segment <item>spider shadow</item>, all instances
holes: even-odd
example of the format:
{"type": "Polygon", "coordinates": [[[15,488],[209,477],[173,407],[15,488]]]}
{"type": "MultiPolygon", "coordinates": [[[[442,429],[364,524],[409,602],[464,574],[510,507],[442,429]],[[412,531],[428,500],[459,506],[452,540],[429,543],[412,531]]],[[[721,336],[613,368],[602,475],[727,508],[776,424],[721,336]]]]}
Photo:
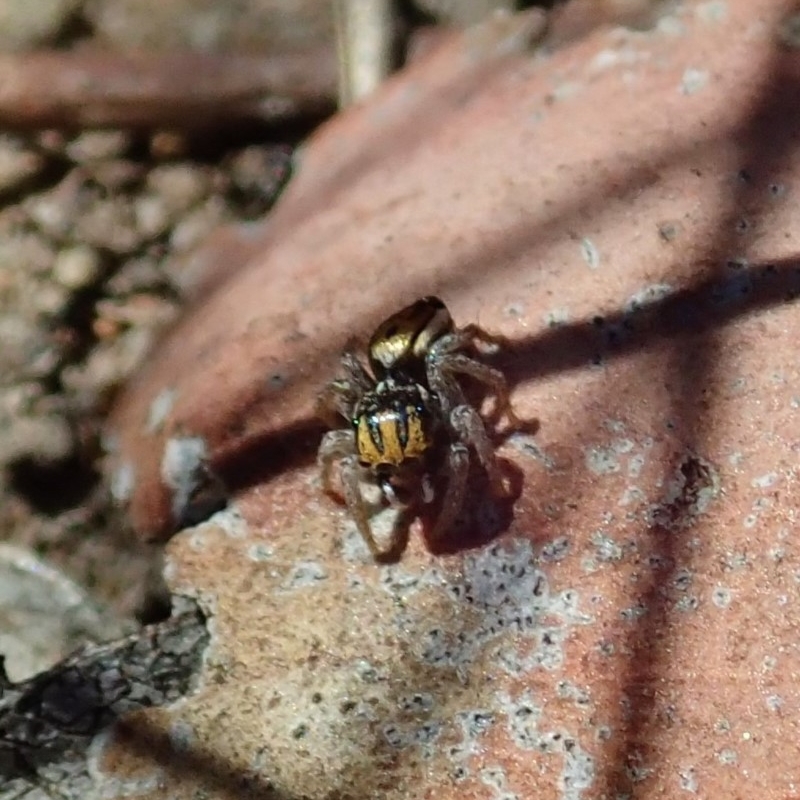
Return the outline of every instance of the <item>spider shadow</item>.
{"type": "Polygon", "coordinates": [[[424,505],[420,504],[416,511],[422,525],[422,535],[428,551],[434,555],[450,555],[467,550],[479,548],[493,541],[507,531],[514,519],[514,506],[522,493],[524,478],[522,470],[515,463],[503,458],[497,458],[497,467],[501,473],[506,490],[505,494],[499,497],[493,492],[487,473],[478,465],[471,465],[468,477],[463,506],[452,526],[439,537],[433,537],[435,523],[441,509],[441,503],[444,493],[444,486],[437,486],[435,503],[424,505]]]}

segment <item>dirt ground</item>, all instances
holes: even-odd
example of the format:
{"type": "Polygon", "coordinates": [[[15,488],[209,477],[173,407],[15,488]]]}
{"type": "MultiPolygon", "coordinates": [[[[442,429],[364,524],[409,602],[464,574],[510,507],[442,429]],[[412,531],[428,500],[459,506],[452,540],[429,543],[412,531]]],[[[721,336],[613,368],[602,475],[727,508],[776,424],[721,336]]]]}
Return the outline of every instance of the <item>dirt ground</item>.
{"type": "MultiPolygon", "coordinates": [[[[0,116],[13,124],[0,127],[0,409],[0,539],[44,557],[122,617],[152,620],[166,611],[159,589],[158,551],[135,542],[109,503],[108,488],[100,483],[101,423],[117,390],[143,362],[159,336],[179,313],[186,293],[185,268],[195,247],[218,225],[261,218],[267,212],[290,173],[292,145],[309,129],[313,119],[278,128],[258,121],[231,129],[219,125],[183,130],[147,126],[13,130],[14,108],[5,106],[0,116]]],[[[52,58],[81,58],[82,48],[97,47],[107,54],[144,46],[152,49],[158,74],[158,53],[170,48],[193,48],[205,30],[205,53],[233,47],[254,49],[271,45],[277,23],[266,17],[269,3],[252,3],[235,21],[199,2],[160,4],[158,14],[145,3],[65,2],[0,5],[0,69],[22,78],[38,65],[34,60],[46,47],[52,58]]],[[[310,46],[331,34],[318,6],[299,4],[292,19],[283,23],[284,39],[310,46]]],[[[168,113],[168,101],[162,98],[142,115],[168,113]]],[[[54,85],[59,91],[59,65],[53,64],[54,85]]],[[[93,63],[76,66],[90,74],[93,63]]]]}

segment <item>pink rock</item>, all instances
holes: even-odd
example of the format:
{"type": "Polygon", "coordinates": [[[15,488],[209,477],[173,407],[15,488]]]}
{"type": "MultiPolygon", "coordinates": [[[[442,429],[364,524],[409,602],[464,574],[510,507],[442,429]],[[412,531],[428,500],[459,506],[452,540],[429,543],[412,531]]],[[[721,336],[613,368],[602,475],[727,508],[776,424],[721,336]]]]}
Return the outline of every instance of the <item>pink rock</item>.
{"type": "Polygon", "coordinates": [[[800,559],[794,541],[800,401],[798,212],[800,60],[792,46],[791,3],[774,0],[679,3],[646,32],[606,27],[556,50],[524,48],[538,18],[515,18],[467,32],[397,76],[370,102],[329,122],[303,150],[299,173],[264,227],[251,234],[249,261],[220,261],[206,278],[207,289],[122,400],[112,421],[116,485],[143,537],[167,535],[186,508],[204,458],[231,490],[232,506],[211,521],[180,533],[168,545],[167,577],[174,592],[198,597],[212,615],[213,641],[197,695],[166,713],[137,716],[100,766],[151,796],[189,798],[201,786],[209,797],[474,798],[756,797],[771,800],[800,796],[798,610],[800,559]],[[539,432],[508,437],[498,454],[522,476],[521,494],[512,506],[477,497],[465,538],[456,530],[444,554],[433,552],[415,524],[403,561],[387,567],[373,564],[344,509],[320,491],[314,457],[321,432],[312,418],[314,396],[336,370],[339,351],[351,336],[364,341],[380,319],[420,295],[444,297],[459,324],[475,321],[514,342],[493,360],[511,379],[518,413],[541,420],[539,432]]]}

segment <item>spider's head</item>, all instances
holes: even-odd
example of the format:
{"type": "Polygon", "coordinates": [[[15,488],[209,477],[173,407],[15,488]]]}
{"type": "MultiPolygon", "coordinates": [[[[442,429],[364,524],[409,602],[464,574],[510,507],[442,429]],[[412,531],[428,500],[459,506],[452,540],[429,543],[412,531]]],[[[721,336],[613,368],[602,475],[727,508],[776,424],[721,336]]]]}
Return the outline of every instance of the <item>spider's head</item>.
{"type": "Polygon", "coordinates": [[[365,394],[357,405],[352,423],[356,432],[356,441],[359,459],[363,465],[371,467],[387,466],[397,467],[409,460],[424,458],[433,445],[434,437],[435,409],[431,407],[431,396],[424,387],[416,383],[398,383],[392,380],[380,381],[373,390],[365,394]]]}

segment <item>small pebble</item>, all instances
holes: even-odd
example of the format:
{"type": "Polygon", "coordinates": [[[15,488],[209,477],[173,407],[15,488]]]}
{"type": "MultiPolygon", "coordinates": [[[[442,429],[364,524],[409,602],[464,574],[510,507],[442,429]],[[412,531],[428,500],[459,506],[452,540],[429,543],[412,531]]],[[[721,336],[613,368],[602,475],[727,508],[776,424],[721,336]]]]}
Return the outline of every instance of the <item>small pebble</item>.
{"type": "Polygon", "coordinates": [[[116,130],[96,130],[83,132],[66,145],[66,152],[69,158],[79,164],[96,161],[104,161],[118,157],[124,154],[130,147],[130,136],[127,132],[116,130]]]}
{"type": "Polygon", "coordinates": [[[27,149],[16,139],[7,135],[0,135],[0,193],[6,194],[15,190],[32,177],[41,171],[44,165],[43,157],[27,149]]]}
{"type": "Polygon", "coordinates": [[[53,276],[56,282],[69,289],[79,289],[88,285],[95,281],[100,271],[101,263],[97,251],[90,247],[83,245],[78,245],[61,250],[58,254],[53,264],[53,276]]]}

